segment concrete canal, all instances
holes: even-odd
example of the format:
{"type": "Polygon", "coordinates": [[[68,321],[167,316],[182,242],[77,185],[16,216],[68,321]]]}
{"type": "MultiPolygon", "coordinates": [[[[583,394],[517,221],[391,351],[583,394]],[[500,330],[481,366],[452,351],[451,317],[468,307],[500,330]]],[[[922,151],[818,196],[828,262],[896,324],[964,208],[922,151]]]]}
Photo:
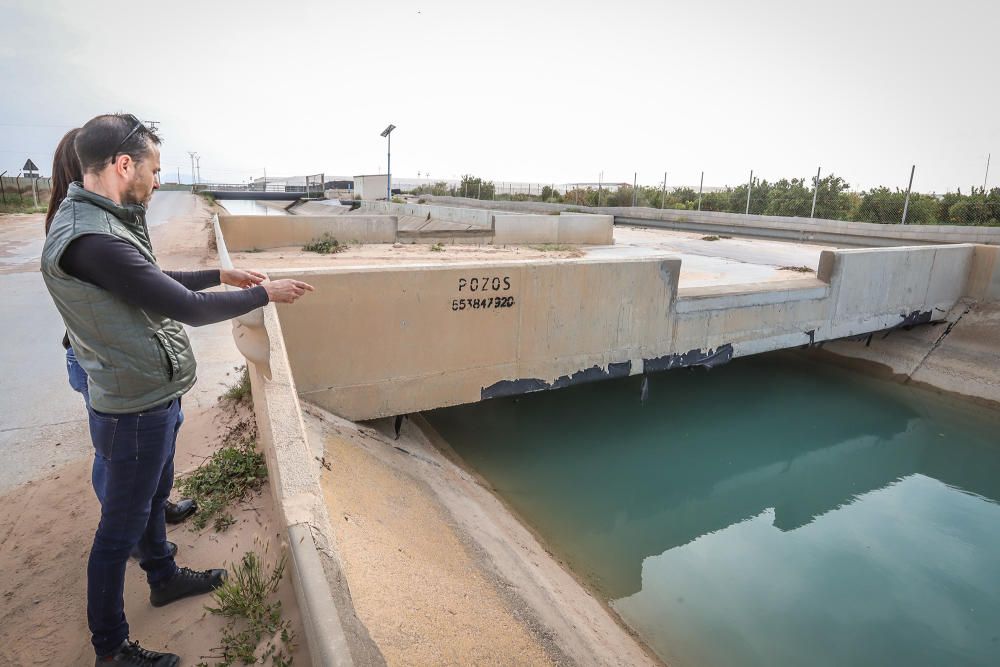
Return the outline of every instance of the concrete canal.
{"type": "Polygon", "coordinates": [[[454,449],[536,533],[555,555],[597,594],[669,665],[993,665],[1000,646],[1000,503],[1000,458],[998,413],[937,395],[818,364],[799,354],[778,353],[736,360],[712,371],[679,371],[636,377],[432,411],[425,416],[454,449]]]}

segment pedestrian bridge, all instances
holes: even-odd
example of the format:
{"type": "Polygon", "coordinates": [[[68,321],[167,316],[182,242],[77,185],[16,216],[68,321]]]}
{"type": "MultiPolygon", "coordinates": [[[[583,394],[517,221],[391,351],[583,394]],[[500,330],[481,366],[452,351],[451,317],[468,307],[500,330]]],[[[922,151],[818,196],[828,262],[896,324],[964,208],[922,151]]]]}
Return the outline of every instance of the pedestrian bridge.
{"type": "MultiPolygon", "coordinates": [[[[266,267],[272,278],[292,277],[308,281],[317,289],[292,307],[272,306],[244,317],[235,325],[239,348],[266,375],[275,354],[290,368],[298,396],[348,419],[366,420],[624,376],[695,366],[711,367],[738,357],[941,320],[963,299],[1000,298],[1000,247],[970,244],[882,248],[823,250],[817,272],[805,277],[765,282],[679,287],[682,259],[659,256],[616,256],[613,246],[591,258],[337,266],[314,268],[266,267]]],[[[220,225],[216,227],[223,263],[229,261],[220,225]]]]}

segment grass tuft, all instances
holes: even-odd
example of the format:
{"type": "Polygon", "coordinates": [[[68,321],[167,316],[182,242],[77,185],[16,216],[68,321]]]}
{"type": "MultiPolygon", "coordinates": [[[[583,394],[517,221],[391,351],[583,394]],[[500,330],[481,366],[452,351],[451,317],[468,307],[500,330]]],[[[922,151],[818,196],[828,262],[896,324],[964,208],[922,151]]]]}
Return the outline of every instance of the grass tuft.
{"type": "Polygon", "coordinates": [[[251,401],[251,386],[248,367],[245,363],[242,367],[236,367],[239,373],[235,383],[229,386],[220,398],[224,402],[239,404],[251,401]]]}
{"type": "MultiPolygon", "coordinates": [[[[221,644],[217,649],[222,655],[211,656],[221,661],[215,663],[215,667],[230,667],[237,664],[270,664],[277,667],[285,667],[293,663],[289,653],[293,648],[295,638],[288,620],[282,619],[281,601],[274,599],[284,573],[286,562],[284,555],[271,567],[266,561],[268,547],[255,538],[255,550],[246,552],[238,565],[234,566],[227,581],[213,592],[214,607],[205,607],[209,612],[229,619],[223,631],[221,644]]],[[[198,667],[209,667],[203,661],[198,667]]]]}
{"type": "Polygon", "coordinates": [[[232,505],[248,498],[259,491],[268,476],[264,456],[256,450],[256,427],[253,417],[249,416],[237,421],[226,435],[222,446],[209,457],[193,472],[178,479],[177,486],[180,495],[195,499],[200,509],[191,519],[192,530],[201,530],[211,522],[217,532],[224,531],[236,521],[227,509],[232,505]]]}
{"type": "Polygon", "coordinates": [[[443,244],[439,243],[436,243],[431,246],[430,247],[430,251],[435,252],[443,252],[445,249],[443,244]]]}
{"type": "Polygon", "coordinates": [[[802,273],[813,273],[814,271],[810,267],[804,266],[781,266],[778,270],[792,271],[802,273]]]}
{"type": "Polygon", "coordinates": [[[302,249],[309,252],[315,252],[321,254],[329,254],[342,252],[347,250],[349,246],[341,243],[336,239],[332,237],[329,233],[324,233],[322,237],[308,244],[304,245],[302,249]]]}

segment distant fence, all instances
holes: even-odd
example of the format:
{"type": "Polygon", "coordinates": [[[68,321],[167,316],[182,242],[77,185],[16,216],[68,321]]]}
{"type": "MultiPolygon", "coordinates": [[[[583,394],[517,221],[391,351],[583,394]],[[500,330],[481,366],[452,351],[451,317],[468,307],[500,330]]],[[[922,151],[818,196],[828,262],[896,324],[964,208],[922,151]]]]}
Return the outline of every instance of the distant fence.
{"type": "Polygon", "coordinates": [[[0,180],[0,203],[12,203],[27,200],[32,200],[37,195],[39,205],[44,205],[48,200],[51,188],[51,178],[35,178],[2,176],[0,180]]]}

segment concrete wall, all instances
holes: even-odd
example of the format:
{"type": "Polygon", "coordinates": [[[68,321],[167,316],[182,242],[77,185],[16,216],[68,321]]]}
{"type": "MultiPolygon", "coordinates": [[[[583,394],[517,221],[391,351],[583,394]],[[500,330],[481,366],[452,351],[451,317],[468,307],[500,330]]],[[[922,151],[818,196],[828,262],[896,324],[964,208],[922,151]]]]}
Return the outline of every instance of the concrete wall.
{"type": "Polygon", "coordinates": [[[220,217],[219,222],[229,251],[234,252],[290,246],[301,246],[328,234],[341,241],[367,243],[394,243],[397,232],[397,217],[382,215],[362,216],[358,215],[302,216],[271,216],[233,215],[220,217]]]}
{"type": "Polygon", "coordinates": [[[819,276],[782,282],[677,290],[680,260],[581,261],[561,262],[552,260],[456,267],[448,265],[271,272],[309,280],[318,290],[295,308],[278,307],[290,359],[301,394],[312,402],[350,419],[368,419],[619,376],[692,365],[715,365],[736,357],[942,318],[967,291],[976,253],[974,245],[829,251],[822,254],[819,276]]]}
{"type": "Polygon", "coordinates": [[[362,210],[369,211],[373,213],[425,218],[429,216],[433,219],[450,222],[462,223],[484,228],[491,228],[492,216],[497,212],[486,209],[408,203],[404,204],[382,201],[362,201],[361,206],[362,210]]]}
{"type": "Polygon", "coordinates": [[[472,199],[427,195],[427,199],[437,205],[483,208],[499,211],[530,213],[545,213],[565,211],[576,211],[614,216],[616,224],[631,224],[710,234],[724,234],[869,247],[884,247],[923,244],[967,243],[1000,245],[1000,227],[944,225],[897,225],[777,216],[746,215],[730,213],[687,211],[634,207],[583,207],[570,204],[554,204],[535,202],[484,201],[472,199]]]}

